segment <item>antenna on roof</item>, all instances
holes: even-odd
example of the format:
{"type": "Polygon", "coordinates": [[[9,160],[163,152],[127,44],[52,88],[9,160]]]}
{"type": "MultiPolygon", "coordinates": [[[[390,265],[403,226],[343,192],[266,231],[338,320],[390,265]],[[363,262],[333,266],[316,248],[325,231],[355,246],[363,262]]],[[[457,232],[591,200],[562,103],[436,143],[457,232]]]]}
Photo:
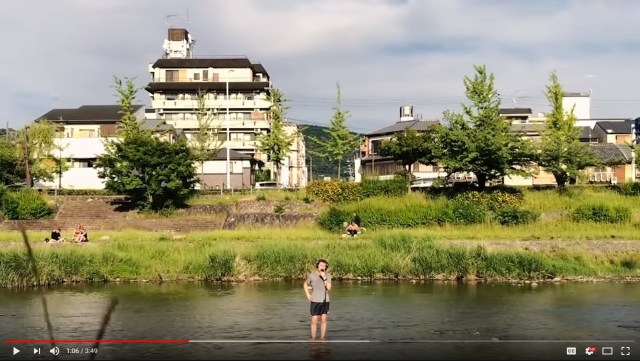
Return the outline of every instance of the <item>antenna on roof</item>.
{"type": "Polygon", "coordinates": [[[187,8],[186,11],[186,25],[189,26],[189,8],[187,8]]]}
{"type": "Polygon", "coordinates": [[[173,27],[170,22],[170,18],[175,17],[178,15],[176,14],[170,14],[165,16],[165,22],[168,27],[173,27]]]}

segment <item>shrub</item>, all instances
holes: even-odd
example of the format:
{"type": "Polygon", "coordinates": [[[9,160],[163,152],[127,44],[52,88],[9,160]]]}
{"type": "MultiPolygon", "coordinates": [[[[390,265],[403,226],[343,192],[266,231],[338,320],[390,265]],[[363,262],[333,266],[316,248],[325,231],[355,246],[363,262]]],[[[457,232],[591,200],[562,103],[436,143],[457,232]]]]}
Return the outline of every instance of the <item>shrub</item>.
{"type": "MultiPolygon", "coordinates": [[[[58,195],[65,196],[111,196],[116,194],[108,190],[104,189],[59,189],[57,192],[58,195]]],[[[56,190],[49,190],[48,193],[54,193],[56,190]]]]}
{"type": "Polygon", "coordinates": [[[511,207],[504,207],[494,212],[494,217],[497,222],[502,225],[507,226],[513,226],[517,225],[528,224],[536,221],[539,217],[539,213],[531,210],[521,208],[511,207]]]}
{"type": "Polygon", "coordinates": [[[312,197],[319,199],[324,202],[333,203],[340,203],[356,201],[362,199],[362,194],[360,184],[356,183],[331,180],[329,181],[319,180],[315,180],[306,187],[307,194],[312,197]]]}
{"type": "Polygon", "coordinates": [[[284,213],[285,211],[285,207],[279,204],[275,206],[274,207],[274,213],[280,215],[284,213]]]}
{"type": "Polygon", "coordinates": [[[364,179],[360,184],[362,195],[365,198],[380,196],[402,196],[407,194],[407,182],[405,178],[401,177],[395,177],[389,180],[364,179]]]}
{"type": "Polygon", "coordinates": [[[494,191],[484,192],[472,191],[461,193],[454,196],[454,200],[465,202],[472,204],[480,204],[489,210],[494,212],[502,208],[514,208],[520,205],[524,198],[516,193],[510,193],[498,190],[494,191]]]}
{"type": "Polygon", "coordinates": [[[340,231],[344,229],[344,224],[349,218],[350,212],[339,209],[335,207],[331,207],[329,210],[321,214],[318,218],[318,225],[322,228],[331,231],[340,231]]]}
{"type": "Polygon", "coordinates": [[[628,196],[634,196],[632,197],[640,196],[640,183],[636,182],[630,182],[632,183],[628,183],[618,184],[617,185],[610,187],[613,189],[617,192],[623,195],[628,196]]]}
{"type": "Polygon", "coordinates": [[[266,201],[266,195],[263,193],[259,193],[256,197],[256,201],[266,201]]]}
{"type": "Polygon", "coordinates": [[[577,207],[573,212],[573,219],[578,222],[582,222],[609,223],[621,223],[630,221],[632,212],[630,208],[623,206],[613,206],[613,207],[602,204],[597,204],[585,204],[577,207]]]}
{"type": "Polygon", "coordinates": [[[29,189],[24,189],[14,192],[3,190],[0,194],[0,208],[4,218],[14,220],[30,220],[46,218],[53,214],[53,210],[41,196],[37,191],[29,189]]]}
{"type": "Polygon", "coordinates": [[[313,201],[313,199],[309,198],[311,197],[306,196],[303,198],[303,202],[307,204],[311,204],[313,201]]]}
{"type": "Polygon", "coordinates": [[[448,212],[442,213],[440,223],[446,223],[468,225],[482,223],[487,219],[488,211],[487,207],[482,202],[474,202],[458,199],[449,202],[451,206],[447,208],[448,212]]]}

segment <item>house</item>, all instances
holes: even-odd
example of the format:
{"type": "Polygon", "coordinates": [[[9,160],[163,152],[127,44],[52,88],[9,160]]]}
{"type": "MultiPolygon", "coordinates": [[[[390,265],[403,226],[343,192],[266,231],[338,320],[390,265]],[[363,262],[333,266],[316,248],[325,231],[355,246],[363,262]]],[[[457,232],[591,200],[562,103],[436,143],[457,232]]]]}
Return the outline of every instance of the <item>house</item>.
{"type": "MultiPolygon", "coordinates": [[[[380,147],[383,142],[392,139],[394,135],[407,129],[413,129],[419,132],[424,132],[430,129],[433,125],[440,123],[436,120],[423,120],[413,116],[413,106],[402,106],[400,109],[400,120],[387,126],[368,133],[361,144],[359,157],[355,159],[354,165],[355,171],[355,181],[358,182],[362,181],[363,177],[375,177],[381,179],[392,177],[395,173],[405,170],[400,161],[396,161],[389,157],[384,157],[379,154],[380,147]]],[[[428,166],[417,162],[412,167],[412,173],[416,178],[428,183],[440,177],[445,177],[447,174],[443,168],[438,166],[428,166]]]]}
{"type": "MultiPolygon", "coordinates": [[[[196,172],[201,180],[199,188],[209,188],[224,189],[226,182],[226,166],[227,148],[221,148],[213,160],[205,162],[196,166],[196,172]]],[[[243,153],[230,149],[229,148],[230,171],[231,184],[238,185],[242,185],[238,188],[250,188],[252,184],[252,172],[253,158],[243,153]]]]}
{"type": "MultiPolygon", "coordinates": [[[[84,105],[77,108],[65,109],[54,109],[44,114],[35,121],[48,120],[54,123],[58,128],[55,143],[55,156],[67,160],[68,170],[62,173],[61,179],[57,178],[50,182],[36,182],[36,186],[40,187],[80,189],[104,189],[104,181],[98,177],[98,170],[93,166],[98,157],[105,152],[104,139],[113,140],[117,139],[118,124],[121,118],[119,105],[84,105]]],[[[181,133],[162,121],[144,118],[145,109],[143,105],[133,105],[134,115],[140,119],[140,123],[143,128],[155,131],[157,135],[168,141],[172,142],[181,137],[181,133]]]]}
{"type": "Polygon", "coordinates": [[[634,174],[635,170],[633,151],[630,145],[617,143],[591,143],[590,146],[593,150],[597,159],[606,165],[599,167],[590,167],[585,170],[590,183],[617,183],[630,182],[635,180],[634,174]]]}
{"type": "MultiPolygon", "coordinates": [[[[193,142],[195,133],[199,131],[198,116],[198,95],[202,94],[211,129],[215,129],[219,146],[250,156],[254,172],[264,168],[273,172],[275,167],[269,160],[267,154],[262,154],[259,149],[258,139],[260,135],[271,131],[270,110],[272,106],[269,95],[272,89],[271,77],[263,65],[244,56],[217,56],[197,57],[193,55],[194,40],[188,30],[183,28],[170,28],[163,47],[164,53],[161,58],[148,65],[150,80],[146,88],[150,96],[153,114],[146,114],[153,118],[161,119],[184,133],[189,142],[193,142]]],[[[296,140],[281,168],[280,183],[285,186],[304,187],[307,179],[306,172],[304,139],[296,124],[288,122],[286,126],[287,133],[296,135],[296,140]]],[[[239,177],[232,177],[231,184],[219,183],[213,184],[201,184],[206,187],[221,186],[235,188],[241,188],[254,184],[253,179],[249,182],[241,182],[239,177]]],[[[227,159],[212,160],[218,165],[211,165],[212,169],[218,169],[226,164],[227,159]]],[[[206,177],[211,181],[217,177],[206,177]]]]}

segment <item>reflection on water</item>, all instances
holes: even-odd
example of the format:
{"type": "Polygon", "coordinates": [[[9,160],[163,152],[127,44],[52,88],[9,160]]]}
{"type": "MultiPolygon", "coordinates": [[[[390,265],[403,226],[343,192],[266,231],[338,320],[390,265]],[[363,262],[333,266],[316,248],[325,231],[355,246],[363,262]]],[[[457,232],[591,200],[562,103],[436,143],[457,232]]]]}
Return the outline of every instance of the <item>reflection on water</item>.
{"type": "MultiPolygon", "coordinates": [[[[444,357],[509,359],[566,357],[566,346],[585,347],[594,340],[640,340],[640,284],[608,283],[576,284],[543,284],[538,287],[491,284],[470,285],[450,283],[430,283],[424,284],[369,282],[338,283],[334,284],[328,331],[329,342],[306,342],[309,338],[308,304],[299,282],[276,282],[235,285],[225,284],[196,285],[192,284],[71,286],[45,290],[56,339],[94,339],[111,295],[120,300],[104,337],[108,339],[167,339],[216,340],[225,342],[176,344],[102,344],[97,359],[116,359],[129,357],[205,359],[251,359],[257,356],[263,359],[415,359],[444,357]],[[551,343],[528,343],[527,340],[568,341],[551,343]],[[346,340],[368,340],[368,343],[345,343],[346,340]],[[296,341],[263,343],[257,340],[296,341]]],[[[4,339],[42,339],[47,337],[38,290],[0,290],[0,336],[4,339]]],[[[87,359],[86,355],[67,355],[62,352],[60,359],[87,359]]],[[[0,359],[10,357],[10,352],[0,352],[0,359]]],[[[63,352],[67,347],[76,345],[60,345],[63,352]]]]}

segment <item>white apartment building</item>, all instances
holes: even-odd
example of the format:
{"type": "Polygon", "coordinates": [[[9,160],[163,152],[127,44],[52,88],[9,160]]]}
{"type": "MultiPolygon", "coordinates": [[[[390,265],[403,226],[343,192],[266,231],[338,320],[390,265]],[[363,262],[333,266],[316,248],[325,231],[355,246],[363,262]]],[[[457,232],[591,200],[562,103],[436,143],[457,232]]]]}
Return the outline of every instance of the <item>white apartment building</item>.
{"type": "MultiPolygon", "coordinates": [[[[259,153],[257,141],[259,135],[269,132],[271,128],[269,110],[272,105],[268,98],[272,83],[269,75],[266,70],[260,63],[252,62],[246,57],[193,57],[194,40],[186,29],[170,28],[163,47],[164,55],[149,66],[151,80],[146,88],[150,95],[154,114],[146,117],[157,118],[183,132],[188,140],[192,140],[199,127],[196,114],[198,107],[197,97],[199,92],[205,93],[205,106],[211,114],[213,127],[217,129],[219,145],[226,151],[227,146],[235,152],[250,156],[252,173],[260,169],[272,170],[273,166],[268,160],[267,155],[259,153]],[[227,126],[230,134],[227,142],[227,126]]],[[[299,135],[281,169],[280,183],[284,186],[304,187],[306,183],[305,148],[303,136],[299,135]]],[[[227,164],[225,155],[224,159],[217,158],[205,166],[210,172],[205,171],[202,180],[204,187],[213,188],[219,187],[226,188],[226,174],[227,164]]],[[[235,189],[251,187],[254,181],[252,176],[249,180],[234,173],[234,169],[230,165],[231,179],[231,187],[235,189]]],[[[287,122],[287,132],[298,135],[298,125],[287,122]]]]}

